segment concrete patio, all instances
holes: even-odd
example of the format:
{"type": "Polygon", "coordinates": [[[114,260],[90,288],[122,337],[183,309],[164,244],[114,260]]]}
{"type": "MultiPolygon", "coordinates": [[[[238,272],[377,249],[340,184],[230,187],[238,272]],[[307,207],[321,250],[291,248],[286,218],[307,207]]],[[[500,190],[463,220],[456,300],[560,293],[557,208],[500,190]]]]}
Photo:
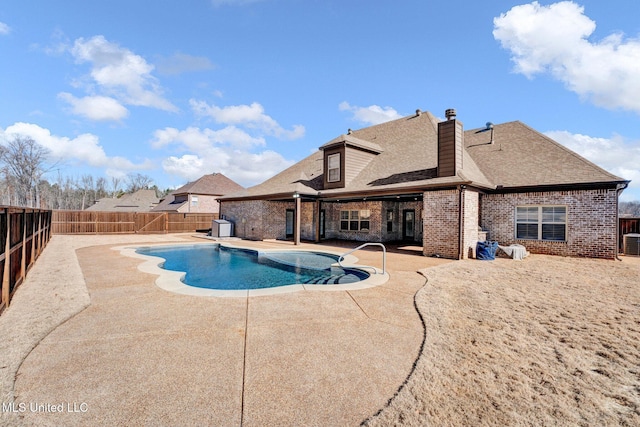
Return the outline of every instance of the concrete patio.
{"type": "MultiPolygon", "coordinates": [[[[377,287],[352,291],[305,291],[267,296],[236,298],[199,297],[174,294],[158,288],[154,283],[156,276],[138,271],[140,260],[126,257],[110,248],[125,244],[199,241],[190,235],[63,236],[55,235],[0,319],[0,332],[5,339],[0,345],[3,404],[2,423],[18,425],[221,425],[238,426],[289,425],[357,425],[383,408],[409,375],[424,337],[424,327],[414,306],[414,295],[426,282],[417,270],[448,261],[417,256],[415,251],[396,249],[386,257],[391,280],[377,287]]],[[[357,251],[361,264],[382,266],[379,251],[357,251]]],[[[251,247],[294,247],[288,242],[242,242],[234,242],[251,247]]],[[[346,248],[323,245],[322,249],[343,252],[346,248]]]]}

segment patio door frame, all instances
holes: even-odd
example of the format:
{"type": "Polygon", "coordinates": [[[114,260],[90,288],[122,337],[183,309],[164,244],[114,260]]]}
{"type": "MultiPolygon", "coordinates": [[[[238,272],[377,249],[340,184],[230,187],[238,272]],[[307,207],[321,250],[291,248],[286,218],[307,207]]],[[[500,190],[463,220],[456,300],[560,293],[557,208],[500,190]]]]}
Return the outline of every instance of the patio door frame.
{"type": "Polygon", "coordinates": [[[295,234],[295,209],[286,209],[285,220],[285,238],[293,238],[295,234]],[[290,233],[288,232],[291,231],[290,233]]]}
{"type": "Polygon", "coordinates": [[[405,241],[415,241],[416,237],[416,226],[415,209],[403,209],[402,220],[402,239],[405,241]],[[412,233],[410,236],[407,232],[407,227],[410,222],[411,224],[412,233]],[[411,214],[411,220],[408,220],[408,214],[411,214]]]}

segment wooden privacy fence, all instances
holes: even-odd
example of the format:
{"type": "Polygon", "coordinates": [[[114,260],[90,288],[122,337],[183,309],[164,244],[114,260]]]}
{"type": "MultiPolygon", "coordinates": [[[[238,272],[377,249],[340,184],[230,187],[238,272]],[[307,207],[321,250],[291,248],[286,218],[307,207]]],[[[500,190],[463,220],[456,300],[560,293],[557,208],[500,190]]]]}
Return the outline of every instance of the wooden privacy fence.
{"type": "Polygon", "coordinates": [[[619,247],[622,252],[623,248],[623,236],[626,234],[636,233],[640,234],[640,218],[619,218],[619,247]]]}
{"type": "Polygon", "coordinates": [[[109,212],[87,211],[71,211],[53,210],[52,229],[52,234],[117,234],[150,233],[169,233],[192,232],[198,230],[207,230],[211,228],[212,221],[220,216],[216,213],[185,213],[163,212],[109,212]]]}
{"type": "Polygon", "coordinates": [[[30,208],[0,207],[0,270],[2,274],[2,286],[0,308],[0,312],[9,306],[10,301],[19,285],[23,282],[29,270],[48,242],[51,235],[51,211],[30,208]]]}

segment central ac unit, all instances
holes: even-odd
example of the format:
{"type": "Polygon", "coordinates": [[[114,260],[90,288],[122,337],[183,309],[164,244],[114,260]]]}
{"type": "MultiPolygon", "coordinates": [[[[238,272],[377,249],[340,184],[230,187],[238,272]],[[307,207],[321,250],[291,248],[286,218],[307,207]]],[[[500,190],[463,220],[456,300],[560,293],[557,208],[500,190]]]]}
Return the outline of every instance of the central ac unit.
{"type": "Polygon", "coordinates": [[[623,237],[624,248],[622,252],[626,255],[635,255],[640,256],[640,234],[625,234],[623,237]]]}

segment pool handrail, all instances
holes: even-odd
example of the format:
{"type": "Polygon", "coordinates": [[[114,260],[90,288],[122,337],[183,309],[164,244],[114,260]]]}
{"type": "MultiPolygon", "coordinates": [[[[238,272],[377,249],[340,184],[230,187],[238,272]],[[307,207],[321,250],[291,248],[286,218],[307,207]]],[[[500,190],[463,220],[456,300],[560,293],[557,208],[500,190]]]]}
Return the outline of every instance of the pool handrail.
{"type": "MultiPolygon", "coordinates": [[[[383,261],[382,274],[386,274],[386,247],[382,243],[374,242],[367,242],[341,255],[338,259],[338,265],[343,268],[344,268],[341,262],[348,255],[354,252],[367,246],[378,246],[382,247],[383,253],[383,261]]],[[[358,268],[373,268],[376,274],[380,274],[375,267],[365,266],[358,266],[358,268]]]]}

